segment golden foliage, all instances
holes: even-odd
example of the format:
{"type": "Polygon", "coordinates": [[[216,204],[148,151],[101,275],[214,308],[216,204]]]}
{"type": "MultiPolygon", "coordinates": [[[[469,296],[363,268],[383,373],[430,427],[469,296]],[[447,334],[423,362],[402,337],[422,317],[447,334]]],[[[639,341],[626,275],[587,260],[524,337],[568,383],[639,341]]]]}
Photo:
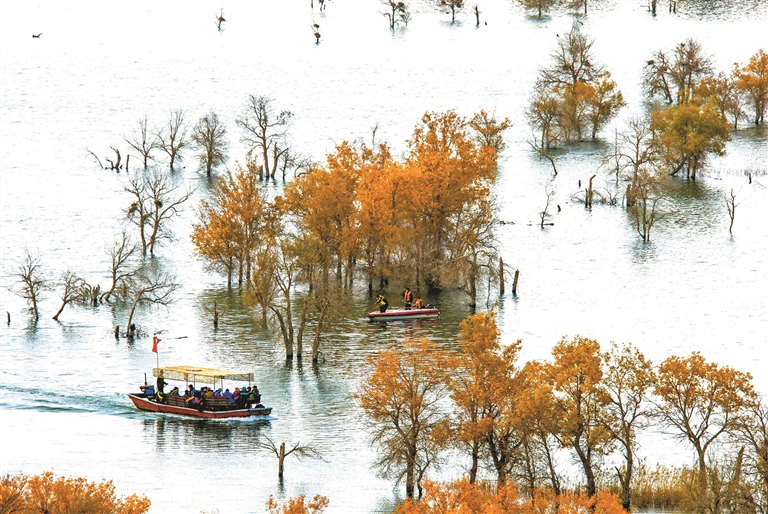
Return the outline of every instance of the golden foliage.
{"type": "Polygon", "coordinates": [[[740,417],[755,394],[751,382],[751,375],[740,372],[728,367],[709,362],[696,351],[688,357],[671,356],[659,365],[658,380],[654,393],[660,398],[659,409],[663,424],[670,428],[681,438],[690,442],[696,450],[699,471],[703,473],[706,468],[706,453],[711,444],[719,437],[734,430],[740,417]]]}
{"type": "Polygon", "coordinates": [[[329,504],[328,498],[320,495],[315,495],[308,503],[303,495],[289,499],[281,506],[271,495],[266,504],[268,514],[321,514],[329,504]]]}
{"type": "Polygon", "coordinates": [[[703,168],[709,154],[724,155],[726,142],[730,140],[729,123],[721,116],[712,100],[702,102],[694,100],[688,103],[671,106],[664,110],[653,113],[651,127],[654,137],[653,141],[662,158],[662,163],[670,176],[685,170],[688,177],[695,180],[697,172],[703,168]]]}
{"type": "Polygon", "coordinates": [[[603,492],[591,497],[569,493],[556,495],[549,490],[537,490],[532,497],[524,498],[519,495],[514,485],[510,484],[496,489],[480,484],[470,484],[465,478],[451,483],[426,482],[424,487],[425,493],[420,501],[408,500],[395,509],[394,514],[549,514],[553,512],[560,514],[621,514],[625,513],[615,495],[603,492]]]}
{"type": "Polygon", "coordinates": [[[736,87],[748,96],[753,106],[755,115],[754,121],[755,125],[764,123],[764,115],[768,101],[768,55],[760,48],[758,52],[751,57],[748,64],[741,68],[736,70],[736,87]]]}
{"type": "Polygon", "coordinates": [[[455,365],[451,356],[426,339],[417,341],[405,340],[401,349],[381,352],[370,360],[375,369],[356,396],[369,422],[373,443],[379,447],[379,458],[375,464],[382,476],[395,478],[396,482],[405,481],[407,497],[414,497],[414,489],[434,459],[438,450],[448,444],[447,415],[444,406],[446,375],[455,365]]]}
{"type": "Polygon", "coordinates": [[[143,514],[149,511],[151,501],[145,496],[132,495],[125,498],[115,496],[114,486],[112,481],[90,482],[83,478],[55,477],[51,471],[42,474],[30,476],[22,475],[13,476],[7,475],[0,480],[0,512],[7,514],[69,514],[75,512],[79,514],[143,514]]]}

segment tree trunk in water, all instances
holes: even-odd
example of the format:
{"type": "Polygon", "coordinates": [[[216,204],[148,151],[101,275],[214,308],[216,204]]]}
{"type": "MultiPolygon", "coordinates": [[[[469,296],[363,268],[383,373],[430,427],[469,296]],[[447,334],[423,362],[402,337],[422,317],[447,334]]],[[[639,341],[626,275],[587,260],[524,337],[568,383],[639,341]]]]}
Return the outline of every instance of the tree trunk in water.
{"type": "Polygon", "coordinates": [[[64,301],[59,309],[53,317],[52,319],[58,321],[58,318],[61,313],[69,302],[70,301],[64,301]]]}
{"type": "Polygon", "coordinates": [[[513,281],[513,288],[512,290],[513,296],[517,296],[517,288],[519,276],[520,271],[516,269],[513,281]]]}
{"type": "Polygon", "coordinates": [[[407,455],[406,470],[406,498],[413,499],[414,497],[414,491],[415,485],[414,481],[415,473],[415,462],[416,458],[415,451],[409,451],[409,454],[407,455]]]}
{"type": "Polygon", "coordinates": [[[280,446],[278,458],[279,462],[278,463],[278,477],[282,479],[283,477],[284,466],[285,450],[285,444],[283,441],[280,446]]]}
{"type": "Polygon", "coordinates": [[[500,279],[499,286],[500,290],[499,292],[502,297],[505,293],[504,268],[504,265],[503,258],[499,258],[499,275],[500,279]]]}

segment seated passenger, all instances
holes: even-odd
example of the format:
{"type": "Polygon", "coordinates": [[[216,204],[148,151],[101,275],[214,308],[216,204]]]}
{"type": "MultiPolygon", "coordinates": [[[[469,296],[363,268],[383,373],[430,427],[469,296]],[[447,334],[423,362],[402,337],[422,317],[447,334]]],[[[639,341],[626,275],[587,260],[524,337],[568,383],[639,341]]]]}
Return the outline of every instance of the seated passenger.
{"type": "Polygon", "coordinates": [[[222,395],[222,396],[227,398],[229,401],[231,405],[232,403],[233,405],[234,401],[232,398],[232,393],[230,393],[229,389],[226,389],[222,395]]]}
{"type": "Polygon", "coordinates": [[[414,305],[415,309],[424,309],[424,301],[421,297],[417,297],[417,298],[414,305]]]}
{"type": "Polygon", "coordinates": [[[212,389],[206,387],[205,393],[204,396],[206,398],[212,398],[214,397],[214,393],[212,389]]]}
{"type": "Polygon", "coordinates": [[[179,395],[179,389],[176,385],[170,392],[169,395],[179,395]]]}
{"type": "Polygon", "coordinates": [[[215,391],[214,396],[215,397],[222,397],[222,390],[223,389],[219,388],[215,391]]]}

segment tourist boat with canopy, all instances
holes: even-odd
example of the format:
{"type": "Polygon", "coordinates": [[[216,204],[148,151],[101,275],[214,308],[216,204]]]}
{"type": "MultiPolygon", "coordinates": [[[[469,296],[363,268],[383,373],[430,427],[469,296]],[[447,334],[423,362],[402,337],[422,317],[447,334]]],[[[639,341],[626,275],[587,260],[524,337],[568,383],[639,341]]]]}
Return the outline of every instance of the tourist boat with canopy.
{"type": "Polygon", "coordinates": [[[215,391],[217,385],[224,390],[224,380],[233,382],[235,386],[241,386],[251,393],[242,397],[239,403],[233,405],[227,397],[200,398],[202,403],[195,405],[183,395],[157,394],[154,386],[145,384],[140,388],[143,392],[127,394],[137,409],[145,411],[185,415],[200,418],[213,418],[213,419],[270,415],[272,408],[261,405],[261,396],[254,382],[254,373],[192,366],[170,366],[153,368],[153,376],[163,380],[182,381],[185,389],[189,383],[197,390],[199,384],[212,384],[215,391]],[[249,383],[246,389],[245,382],[249,383]]]}
{"type": "Polygon", "coordinates": [[[388,310],[384,312],[375,311],[368,314],[367,316],[370,321],[390,321],[409,320],[430,319],[439,318],[439,310],[430,304],[426,308],[420,309],[402,309],[388,310]]]}

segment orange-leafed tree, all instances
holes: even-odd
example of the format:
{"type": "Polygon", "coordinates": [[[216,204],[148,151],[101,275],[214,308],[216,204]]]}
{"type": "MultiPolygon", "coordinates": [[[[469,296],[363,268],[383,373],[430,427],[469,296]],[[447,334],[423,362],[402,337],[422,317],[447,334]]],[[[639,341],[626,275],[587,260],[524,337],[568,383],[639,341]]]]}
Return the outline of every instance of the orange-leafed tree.
{"type": "Polygon", "coordinates": [[[383,477],[395,479],[396,483],[404,482],[407,498],[413,498],[417,486],[421,491],[421,481],[429,467],[439,458],[439,452],[449,442],[448,421],[448,410],[445,402],[448,394],[446,388],[447,374],[455,365],[451,356],[426,339],[417,341],[405,340],[400,348],[381,352],[370,361],[374,369],[356,395],[365,415],[373,444],[378,447],[379,453],[375,466],[383,477]]]}
{"type": "Polygon", "coordinates": [[[600,457],[610,451],[612,438],[601,422],[610,399],[602,384],[603,372],[599,343],[594,340],[577,336],[570,341],[564,338],[552,350],[554,360],[550,368],[554,392],[554,399],[558,422],[556,433],[561,445],[565,448],[572,449],[576,454],[585,476],[587,495],[594,496],[597,492],[597,464],[600,457]]]}
{"type": "Polygon", "coordinates": [[[453,482],[447,483],[425,482],[425,496],[419,501],[409,500],[397,506],[393,514],[549,514],[555,512],[559,514],[619,514],[624,513],[618,498],[610,493],[600,492],[593,496],[569,493],[565,494],[555,494],[549,489],[537,489],[531,496],[525,497],[519,495],[514,484],[509,484],[495,488],[480,484],[471,484],[466,478],[453,482]]]}
{"type": "Polygon", "coordinates": [[[552,54],[553,65],[540,70],[529,106],[526,113],[532,129],[541,132],[540,148],[551,147],[559,141],[567,142],[584,140],[587,133],[595,140],[599,131],[625,104],[622,95],[610,77],[610,73],[600,64],[592,53],[593,40],[581,32],[578,24],[574,23],[571,30],[558,40],[557,46],[552,54]]]}
{"type": "Polygon", "coordinates": [[[756,54],[751,57],[748,64],[736,71],[736,87],[746,95],[753,107],[755,115],[754,122],[757,125],[763,123],[766,109],[768,105],[768,55],[761,48],[756,54]]]}
{"type": "Polygon", "coordinates": [[[727,141],[731,139],[729,122],[720,115],[713,100],[702,101],[695,97],[692,101],[678,105],[671,106],[662,111],[657,111],[652,114],[651,130],[653,134],[653,143],[660,157],[659,164],[671,177],[685,171],[687,178],[695,180],[698,172],[706,165],[709,154],[724,155],[727,141]]]}
{"type": "Polygon", "coordinates": [[[482,514],[523,514],[523,507],[514,484],[508,484],[495,488],[476,483],[470,483],[466,478],[454,482],[444,483],[426,481],[424,485],[424,495],[420,500],[416,501],[412,499],[404,502],[396,507],[394,514],[461,514],[465,513],[482,514]]]}
{"type": "Polygon", "coordinates": [[[276,216],[274,208],[265,200],[254,164],[250,162],[246,167],[239,167],[234,174],[229,171],[214,186],[210,200],[202,200],[198,212],[199,222],[194,226],[192,240],[199,255],[204,258],[210,268],[227,274],[228,286],[232,281],[232,275],[236,272],[240,287],[249,280],[255,253],[260,249],[267,247],[274,239],[276,216]]]}
{"type": "Polygon", "coordinates": [[[562,478],[557,470],[556,456],[558,452],[557,427],[557,419],[558,413],[555,402],[552,380],[548,362],[528,361],[518,375],[515,415],[513,422],[519,434],[520,444],[515,470],[516,478],[527,495],[532,495],[538,488],[548,486],[556,495],[561,493],[562,478]]]}
{"type": "Polygon", "coordinates": [[[754,398],[755,394],[751,381],[751,375],[708,361],[698,352],[694,352],[688,357],[671,356],[660,364],[658,370],[658,379],[654,391],[657,401],[657,416],[661,423],[679,438],[690,442],[696,451],[697,463],[701,485],[705,487],[707,478],[707,453],[713,443],[719,438],[733,432],[738,426],[740,419],[746,414],[745,409],[754,398]]]}
{"type": "Polygon", "coordinates": [[[322,281],[327,284],[330,271],[335,272],[337,281],[341,283],[344,277],[343,268],[347,266],[347,276],[351,278],[354,259],[355,242],[349,240],[353,236],[352,223],[356,208],[355,204],[357,184],[362,163],[361,152],[351,144],[344,142],[336,146],[335,152],[327,156],[327,167],[316,166],[308,170],[287,186],[284,194],[286,209],[293,217],[299,232],[313,239],[318,243],[316,250],[322,281]]]}
{"type": "Polygon", "coordinates": [[[467,452],[470,458],[469,483],[475,483],[481,458],[485,452],[489,452],[500,484],[505,484],[511,455],[510,435],[509,412],[516,396],[514,389],[515,361],[521,346],[520,340],[502,350],[499,342],[500,332],[497,325],[495,311],[474,314],[461,322],[461,351],[457,360],[457,368],[449,383],[449,387],[455,406],[455,436],[460,448],[467,452]]]}
{"type": "Polygon", "coordinates": [[[419,257],[416,281],[424,280],[428,287],[440,287],[445,268],[450,268],[457,254],[451,246],[463,224],[462,214],[478,202],[488,197],[489,189],[495,178],[496,152],[493,147],[479,144],[470,132],[466,119],[451,111],[443,113],[426,113],[408,143],[409,151],[405,164],[409,172],[415,175],[409,197],[403,207],[406,228],[411,234],[410,244],[418,248],[419,257]]]}
{"type": "Polygon", "coordinates": [[[6,475],[0,481],[0,512],[6,513],[43,514],[67,514],[75,512],[81,514],[143,514],[149,511],[151,501],[145,496],[130,495],[124,498],[116,496],[113,482],[105,480],[99,483],[91,482],[84,478],[56,477],[51,471],[31,476],[21,475],[14,476],[6,475]]]}
{"type": "MultiPolygon", "coordinates": [[[[383,143],[361,167],[357,193],[358,207],[354,215],[353,225],[354,235],[350,240],[356,242],[359,262],[367,279],[369,296],[373,294],[373,279],[378,276],[382,282],[391,273],[394,263],[392,259],[393,255],[401,255],[401,261],[414,262],[416,255],[406,255],[398,248],[399,232],[397,217],[401,208],[404,194],[409,186],[407,174],[403,172],[402,165],[393,160],[389,148],[383,143]]],[[[406,273],[410,270],[411,266],[407,267],[406,273]]]]}
{"type": "Polygon", "coordinates": [[[593,495],[576,494],[572,493],[554,494],[550,489],[539,489],[531,497],[525,500],[523,507],[524,514],[545,514],[555,512],[559,514],[625,514],[618,497],[610,493],[601,491],[593,495]]]}
{"type": "Polygon", "coordinates": [[[605,373],[603,379],[603,384],[610,400],[605,410],[606,414],[603,418],[604,425],[615,441],[619,443],[624,462],[624,466],[616,468],[621,489],[620,493],[623,508],[629,512],[631,508],[632,483],[638,446],[637,431],[649,426],[652,406],[647,398],[656,380],[655,371],[651,362],[636,348],[630,344],[618,345],[613,343],[610,350],[603,355],[605,373]]]}
{"type": "Polygon", "coordinates": [[[267,513],[270,514],[321,514],[329,504],[328,498],[321,495],[316,495],[308,502],[303,494],[295,498],[289,498],[286,502],[281,505],[271,496],[266,503],[267,513]]]}
{"type": "Polygon", "coordinates": [[[475,114],[469,122],[469,126],[476,132],[475,139],[481,146],[485,146],[493,148],[497,154],[505,150],[507,146],[504,140],[503,133],[513,125],[509,118],[505,118],[499,122],[496,118],[495,113],[489,113],[482,109],[481,111],[475,114]]]}

